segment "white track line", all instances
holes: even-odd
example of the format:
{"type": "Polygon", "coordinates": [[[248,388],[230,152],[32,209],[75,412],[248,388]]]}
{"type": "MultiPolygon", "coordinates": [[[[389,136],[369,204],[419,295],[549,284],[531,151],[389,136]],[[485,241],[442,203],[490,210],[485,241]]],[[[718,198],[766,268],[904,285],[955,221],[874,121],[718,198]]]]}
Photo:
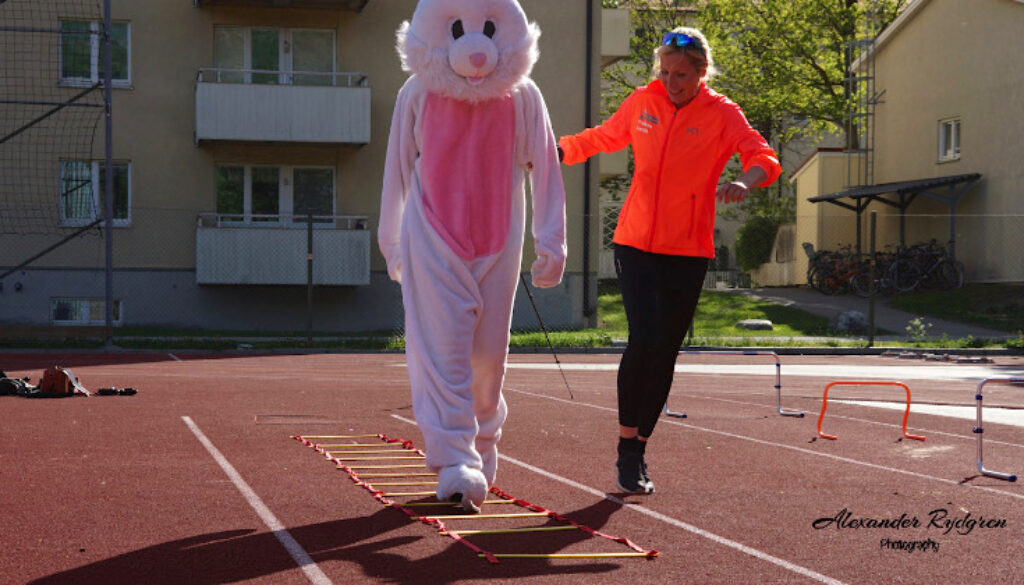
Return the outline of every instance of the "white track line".
{"type": "Polygon", "coordinates": [[[291,535],[224,456],[202,432],[190,417],[184,415],[182,419],[199,441],[216,461],[267,527],[280,542],[314,585],[332,585],[332,581],[326,576],[302,547],[291,535]]]}
{"type": "MultiPolygon", "coordinates": [[[[781,443],[774,442],[679,422],[674,420],[660,419],[658,424],[668,424],[727,437],[751,442],[757,444],[785,449],[808,455],[822,457],[838,461],[909,476],[955,486],[984,491],[995,494],[1024,500],[1024,494],[1014,493],[987,487],[961,483],[957,481],[886,466],[816,451],[781,443]]],[[[617,409],[587,403],[577,400],[569,400],[525,391],[506,388],[506,391],[525,395],[540,398],[617,413],[617,409]]]]}
{"type": "MultiPolygon", "coordinates": [[[[833,585],[844,585],[843,582],[724,537],[718,535],[636,504],[632,504],[604,492],[505,455],[499,453],[499,458],[551,479],[570,486],[595,496],[600,497],[620,505],[624,509],[634,511],[692,533],[721,545],[729,547],[759,559],[773,564],[818,582],[833,585]]],[[[392,417],[409,424],[416,425],[415,421],[392,413],[392,417]]]]}
{"type": "Polygon", "coordinates": [[[178,357],[172,353],[168,353],[167,355],[176,361],[182,361],[181,358],[178,357]]]}

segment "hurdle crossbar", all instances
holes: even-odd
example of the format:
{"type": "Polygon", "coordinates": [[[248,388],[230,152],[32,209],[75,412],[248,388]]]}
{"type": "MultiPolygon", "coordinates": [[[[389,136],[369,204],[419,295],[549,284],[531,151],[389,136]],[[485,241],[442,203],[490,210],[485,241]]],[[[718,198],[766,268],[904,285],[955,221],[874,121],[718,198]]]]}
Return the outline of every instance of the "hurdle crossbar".
{"type": "Polygon", "coordinates": [[[832,440],[838,440],[837,436],[830,435],[823,433],[821,429],[823,420],[827,407],[829,389],[834,386],[845,385],[843,386],[862,385],[885,386],[893,386],[902,387],[906,392],[907,401],[906,408],[902,421],[902,428],[903,436],[907,438],[922,441],[926,440],[924,436],[912,435],[907,432],[907,422],[910,410],[911,398],[910,388],[905,384],[901,382],[891,381],[866,381],[848,380],[846,381],[834,381],[829,383],[825,388],[823,398],[822,409],[818,419],[817,428],[818,436],[832,440]]]}
{"type": "MultiPolygon", "coordinates": [[[[776,352],[768,351],[762,351],[744,350],[740,351],[718,350],[683,350],[678,352],[679,355],[729,355],[752,356],[770,356],[774,358],[776,367],[775,382],[775,386],[777,401],[777,411],[779,415],[800,418],[804,417],[804,413],[799,411],[785,410],[781,404],[781,364],[778,356],[776,352]]],[[[669,410],[667,400],[662,410],[666,415],[677,418],[687,418],[686,414],[682,412],[676,412],[669,410]]]]}
{"type": "Polygon", "coordinates": [[[978,384],[975,396],[977,408],[976,419],[976,425],[972,431],[977,435],[977,467],[980,473],[986,476],[1008,481],[1013,482],[1017,482],[1017,476],[1013,474],[998,472],[984,468],[982,452],[983,452],[982,443],[983,430],[982,421],[982,400],[983,402],[982,390],[985,385],[989,383],[1018,384],[1024,384],[1024,378],[1008,377],[1010,378],[995,377],[984,379],[978,384]]]}

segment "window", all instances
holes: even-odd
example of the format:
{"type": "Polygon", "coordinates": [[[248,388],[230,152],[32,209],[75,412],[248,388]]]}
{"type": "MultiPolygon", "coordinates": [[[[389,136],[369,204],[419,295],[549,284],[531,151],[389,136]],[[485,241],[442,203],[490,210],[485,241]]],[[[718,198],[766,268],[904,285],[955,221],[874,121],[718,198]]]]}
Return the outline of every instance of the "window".
{"type": "MultiPolygon", "coordinates": [[[[104,77],[105,47],[103,40],[103,23],[98,21],[85,21],[67,20],[61,22],[60,47],[60,81],[62,85],[87,86],[102,82],[104,77]]],[[[111,49],[112,87],[128,87],[130,83],[130,28],[127,22],[111,22],[111,49]]]]}
{"type": "MultiPolygon", "coordinates": [[[[105,163],[101,161],[61,161],[61,180],[60,203],[61,225],[85,225],[97,219],[103,218],[105,213],[105,163]]],[[[130,164],[121,162],[113,162],[114,225],[126,226],[130,224],[130,164]]]]}
{"type": "Polygon", "coordinates": [[[335,81],[335,40],[334,31],[326,30],[249,28],[229,26],[218,26],[215,30],[215,65],[218,70],[216,81],[230,83],[313,85],[333,85],[335,81]]]}
{"type": "Polygon", "coordinates": [[[958,160],[960,159],[960,130],[961,122],[959,118],[940,120],[939,125],[938,148],[938,157],[940,162],[958,160]]]}
{"type": "Polygon", "coordinates": [[[334,169],[327,167],[256,166],[225,165],[216,167],[217,211],[221,222],[266,223],[280,223],[284,222],[305,223],[308,214],[313,213],[315,223],[334,223],[335,190],[334,169]]]}
{"type": "MultiPolygon", "coordinates": [[[[102,325],[106,323],[106,303],[104,298],[50,298],[50,318],[52,323],[63,325],[102,325]]],[[[121,301],[114,299],[112,321],[118,325],[121,321],[121,301]]]]}

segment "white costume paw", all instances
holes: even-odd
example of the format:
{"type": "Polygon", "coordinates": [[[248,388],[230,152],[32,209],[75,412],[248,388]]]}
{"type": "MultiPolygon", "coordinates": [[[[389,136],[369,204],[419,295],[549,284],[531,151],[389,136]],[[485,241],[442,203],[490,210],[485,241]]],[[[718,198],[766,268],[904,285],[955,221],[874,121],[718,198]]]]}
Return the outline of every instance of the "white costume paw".
{"type": "Polygon", "coordinates": [[[487,495],[488,485],[484,474],[479,470],[462,465],[444,467],[439,473],[436,496],[439,501],[452,501],[460,503],[467,512],[478,512],[487,495]]]}

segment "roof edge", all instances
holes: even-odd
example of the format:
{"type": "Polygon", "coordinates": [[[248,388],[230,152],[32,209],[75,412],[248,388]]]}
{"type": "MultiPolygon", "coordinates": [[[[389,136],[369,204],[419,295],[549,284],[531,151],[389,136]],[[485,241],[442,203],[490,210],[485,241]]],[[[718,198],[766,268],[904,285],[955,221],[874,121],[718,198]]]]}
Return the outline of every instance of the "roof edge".
{"type": "MultiPolygon", "coordinates": [[[[931,0],[912,0],[904,9],[874,40],[872,50],[877,53],[891,38],[913,18],[919,10],[925,6],[931,0]]],[[[860,68],[864,60],[864,56],[862,55],[853,61],[850,67],[850,71],[855,71],[860,68]]]]}

